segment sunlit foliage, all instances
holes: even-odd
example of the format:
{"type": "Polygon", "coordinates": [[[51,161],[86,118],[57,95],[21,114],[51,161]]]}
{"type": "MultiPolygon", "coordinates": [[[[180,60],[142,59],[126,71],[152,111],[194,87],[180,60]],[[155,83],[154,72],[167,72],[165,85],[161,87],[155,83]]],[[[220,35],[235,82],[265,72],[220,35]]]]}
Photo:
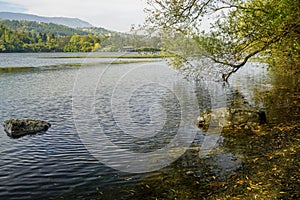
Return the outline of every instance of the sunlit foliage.
{"type": "Polygon", "coordinates": [[[189,51],[185,52],[178,49],[175,53],[180,57],[183,65],[191,57],[206,58],[205,61],[209,60],[211,64],[206,64],[220,69],[223,80],[227,80],[230,75],[246,64],[250,58],[260,56],[266,56],[277,64],[291,65],[295,68],[299,69],[299,64],[295,67],[295,63],[299,63],[300,47],[300,1],[296,0],[287,0],[283,1],[269,0],[147,0],[150,7],[147,11],[148,13],[148,24],[164,33],[181,33],[187,40],[192,39],[195,41],[192,45],[196,50],[193,52],[189,51]],[[201,24],[209,15],[212,19],[210,32],[204,32],[201,24]]]}

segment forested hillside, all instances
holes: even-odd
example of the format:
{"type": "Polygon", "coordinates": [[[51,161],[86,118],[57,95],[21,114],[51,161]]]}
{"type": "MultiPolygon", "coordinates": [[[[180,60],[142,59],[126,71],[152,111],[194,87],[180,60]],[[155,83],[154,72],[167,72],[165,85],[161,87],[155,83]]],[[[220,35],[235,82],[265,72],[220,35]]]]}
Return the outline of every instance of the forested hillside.
{"type": "Polygon", "coordinates": [[[71,36],[64,36],[56,35],[51,32],[46,33],[38,32],[29,32],[17,30],[13,30],[3,25],[0,25],[0,52],[80,52],[89,52],[97,49],[101,47],[100,45],[104,40],[106,38],[99,36],[94,36],[91,34],[81,35],[75,34],[71,36]]]}
{"type": "Polygon", "coordinates": [[[157,37],[146,37],[142,35],[121,33],[110,31],[100,27],[84,28],[76,29],[61,25],[50,23],[35,22],[29,21],[5,20],[0,19],[0,52],[80,52],[103,51],[127,51],[128,49],[131,51],[158,51],[161,46],[161,40],[157,37]]]}
{"type": "Polygon", "coordinates": [[[91,24],[83,20],[77,18],[59,17],[49,17],[41,16],[30,14],[21,13],[7,12],[0,12],[0,18],[10,20],[16,20],[20,21],[23,20],[30,21],[47,23],[51,23],[58,24],[66,26],[73,28],[79,28],[94,27],[91,24]]]}
{"type": "Polygon", "coordinates": [[[30,21],[7,20],[4,20],[0,19],[0,23],[10,29],[15,30],[21,32],[26,32],[45,33],[51,33],[57,36],[57,35],[62,36],[71,36],[75,34],[84,35],[88,35],[88,32],[77,29],[72,28],[62,25],[55,24],[51,23],[47,23],[30,21]]]}

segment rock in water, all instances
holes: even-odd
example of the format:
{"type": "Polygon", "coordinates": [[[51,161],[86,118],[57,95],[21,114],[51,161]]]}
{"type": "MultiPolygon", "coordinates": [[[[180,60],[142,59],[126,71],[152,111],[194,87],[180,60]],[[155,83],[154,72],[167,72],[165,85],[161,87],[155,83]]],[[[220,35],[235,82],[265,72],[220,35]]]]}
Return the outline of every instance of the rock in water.
{"type": "Polygon", "coordinates": [[[17,119],[9,119],[11,120],[7,120],[3,123],[4,129],[8,136],[15,138],[16,138],[29,134],[34,134],[43,131],[47,131],[51,126],[51,124],[47,122],[39,120],[27,119],[21,119],[23,120],[17,119]]]}
{"type": "Polygon", "coordinates": [[[201,116],[198,117],[196,121],[196,125],[201,129],[205,131],[206,131],[211,124],[219,126],[223,128],[232,128],[236,127],[246,129],[252,129],[266,123],[266,116],[265,112],[260,110],[254,109],[237,109],[223,108],[220,108],[209,111],[211,110],[206,110],[202,112],[201,116]]]}

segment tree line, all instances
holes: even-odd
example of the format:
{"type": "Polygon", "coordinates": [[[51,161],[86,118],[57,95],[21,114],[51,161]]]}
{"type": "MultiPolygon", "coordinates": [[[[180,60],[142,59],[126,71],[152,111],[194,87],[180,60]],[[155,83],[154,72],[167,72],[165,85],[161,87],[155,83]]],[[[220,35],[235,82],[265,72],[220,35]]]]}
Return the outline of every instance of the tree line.
{"type": "Polygon", "coordinates": [[[161,39],[156,36],[149,37],[147,36],[135,34],[129,34],[114,32],[101,28],[74,29],[62,25],[24,21],[10,20],[0,20],[0,52],[81,52],[104,51],[121,51],[130,46],[135,51],[159,51],[161,47],[161,39]]]}
{"type": "Polygon", "coordinates": [[[41,33],[33,32],[17,31],[9,29],[5,25],[0,25],[0,52],[90,52],[95,50],[101,47],[101,43],[106,39],[101,36],[95,36],[91,34],[85,35],[81,35],[75,34],[71,36],[64,36],[56,35],[53,33],[41,33]]]}
{"type": "MultiPolygon", "coordinates": [[[[47,23],[31,21],[19,20],[8,20],[0,19],[0,23],[9,29],[14,30],[21,32],[27,32],[46,33],[51,33],[57,36],[71,36],[75,34],[82,35],[87,35],[90,33],[89,32],[78,28],[76,29],[72,28],[62,25],[51,23],[47,23]]],[[[102,32],[107,32],[104,30],[102,30],[102,32]]]]}

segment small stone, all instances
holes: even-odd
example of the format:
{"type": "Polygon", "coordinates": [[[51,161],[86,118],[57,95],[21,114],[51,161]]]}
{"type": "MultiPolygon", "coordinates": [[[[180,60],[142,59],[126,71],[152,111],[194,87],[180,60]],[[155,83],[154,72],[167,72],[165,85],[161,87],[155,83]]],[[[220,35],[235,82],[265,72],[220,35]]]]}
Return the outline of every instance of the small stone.
{"type": "Polygon", "coordinates": [[[9,119],[11,120],[7,120],[3,123],[4,129],[8,136],[15,138],[17,138],[21,137],[25,135],[39,133],[37,132],[47,131],[51,126],[51,124],[47,122],[39,120],[27,119],[9,119]]]}

